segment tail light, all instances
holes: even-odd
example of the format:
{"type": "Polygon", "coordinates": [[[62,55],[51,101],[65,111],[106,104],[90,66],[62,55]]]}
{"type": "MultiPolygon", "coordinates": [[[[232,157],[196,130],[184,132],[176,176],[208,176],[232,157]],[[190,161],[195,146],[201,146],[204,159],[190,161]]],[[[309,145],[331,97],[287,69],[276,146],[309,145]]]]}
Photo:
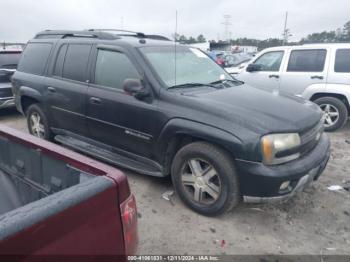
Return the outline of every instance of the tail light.
{"type": "Polygon", "coordinates": [[[219,65],[223,65],[224,63],[223,59],[219,58],[217,58],[216,63],[219,65]]]}
{"type": "Polygon", "coordinates": [[[137,211],[135,198],[133,194],[130,194],[130,195],[120,206],[123,228],[125,247],[126,255],[133,255],[136,251],[138,242],[137,223],[137,211]]]}

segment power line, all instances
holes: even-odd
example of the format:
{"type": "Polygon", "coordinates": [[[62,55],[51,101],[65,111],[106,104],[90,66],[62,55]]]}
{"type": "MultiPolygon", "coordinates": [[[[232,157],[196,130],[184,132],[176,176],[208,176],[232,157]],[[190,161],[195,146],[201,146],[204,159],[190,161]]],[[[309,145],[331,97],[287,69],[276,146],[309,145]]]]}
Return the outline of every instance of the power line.
{"type": "Polygon", "coordinates": [[[223,15],[224,20],[225,21],[220,24],[224,25],[225,29],[225,40],[227,40],[228,42],[229,38],[229,33],[230,35],[229,29],[232,24],[231,21],[231,15],[225,14],[227,15],[223,15]]]}
{"type": "Polygon", "coordinates": [[[282,44],[283,45],[287,44],[288,42],[289,37],[292,36],[292,35],[290,31],[291,30],[287,28],[288,16],[288,12],[286,12],[284,26],[283,34],[281,35],[283,35],[283,39],[282,44]]]}

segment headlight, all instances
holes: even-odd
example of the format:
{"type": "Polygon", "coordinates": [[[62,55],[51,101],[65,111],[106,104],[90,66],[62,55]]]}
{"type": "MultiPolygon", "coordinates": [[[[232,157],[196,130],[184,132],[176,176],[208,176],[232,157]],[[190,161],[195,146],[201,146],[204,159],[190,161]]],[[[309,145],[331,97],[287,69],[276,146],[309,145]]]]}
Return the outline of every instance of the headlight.
{"type": "Polygon", "coordinates": [[[288,150],[292,149],[299,146],[301,142],[299,134],[295,133],[290,133],[288,134],[273,134],[264,136],[261,140],[261,146],[263,158],[263,162],[268,165],[274,165],[284,163],[296,159],[300,156],[300,153],[294,153],[288,154],[288,150]],[[277,156],[278,153],[284,152],[286,150],[287,154],[280,157],[277,156]]]}

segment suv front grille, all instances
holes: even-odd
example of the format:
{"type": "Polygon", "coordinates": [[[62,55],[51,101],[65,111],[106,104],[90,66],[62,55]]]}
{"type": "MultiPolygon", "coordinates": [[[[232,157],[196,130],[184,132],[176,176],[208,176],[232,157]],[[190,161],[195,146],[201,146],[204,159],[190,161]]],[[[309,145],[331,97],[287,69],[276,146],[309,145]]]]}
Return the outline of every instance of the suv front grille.
{"type": "Polygon", "coordinates": [[[0,88],[0,98],[4,98],[13,97],[12,88],[11,90],[10,84],[8,88],[0,88]]]}
{"type": "Polygon", "coordinates": [[[301,134],[301,146],[299,147],[299,151],[301,155],[305,155],[306,154],[316,147],[322,134],[324,130],[324,124],[322,119],[317,125],[310,129],[306,131],[301,134]]]}

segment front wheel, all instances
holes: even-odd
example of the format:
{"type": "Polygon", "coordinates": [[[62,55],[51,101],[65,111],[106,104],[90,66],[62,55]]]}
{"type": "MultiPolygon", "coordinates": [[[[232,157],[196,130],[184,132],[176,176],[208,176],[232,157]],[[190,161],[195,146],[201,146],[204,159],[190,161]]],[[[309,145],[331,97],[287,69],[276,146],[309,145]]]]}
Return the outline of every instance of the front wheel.
{"type": "Polygon", "coordinates": [[[47,140],[52,140],[53,136],[51,130],[50,130],[48,121],[46,116],[43,111],[38,104],[34,104],[30,106],[29,107],[26,113],[27,119],[27,124],[30,135],[31,134],[37,137],[47,140]]]}
{"type": "Polygon", "coordinates": [[[240,199],[238,180],[231,157],[223,150],[211,144],[204,142],[194,142],[180,149],[173,160],[171,172],[172,176],[172,180],[176,191],[180,198],[193,210],[203,215],[212,216],[218,215],[230,210],[238,204],[240,199]]]}
{"type": "Polygon", "coordinates": [[[325,127],[325,131],[331,132],[336,130],[339,129],[345,125],[348,119],[348,110],[346,106],[342,101],[337,98],[333,97],[322,97],[314,101],[321,108],[324,113],[325,119],[324,125],[325,127]]]}

